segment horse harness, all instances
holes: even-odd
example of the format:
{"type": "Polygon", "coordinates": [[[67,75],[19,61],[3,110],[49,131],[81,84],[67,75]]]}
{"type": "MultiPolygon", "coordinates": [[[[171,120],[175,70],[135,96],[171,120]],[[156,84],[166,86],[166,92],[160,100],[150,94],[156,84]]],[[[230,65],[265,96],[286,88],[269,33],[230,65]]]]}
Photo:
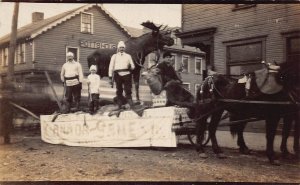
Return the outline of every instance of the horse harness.
{"type": "MultiPolygon", "coordinates": [[[[259,101],[240,99],[242,100],[230,99],[225,98],[218,88],[217,88],[215,84],[214,75],[211,75],[207,77],[206,78],[200,87],[200,95],[203,95],[203,90],[205,82],[207,82],[207,86],[208,84],[210,94],[213,95],[214,91],[223,99],[219,99],[217,100],[222,102],[241,103],[246,103],[261,104],[265,104],[284,105],[295,105],[299,106],[300,104],[300,102],[296,101],[294,96],[293,96],[291,92],[288,91],[287,93],[290,99],[290,101],[275,101],[277,102],[271,101],[259,101]]],[[[243,83],[245,83],[246,99],[249,95],[250,85],[251,80],[255,80],[253,76],[249,75],[243,83]]],[[[278,89],[279,87],[280,91],[284,88],[282,87],[281,89],[281,85],[277,84],[276,82],[272,82],[272,85],[275,86],[275,90],[273,94],[277,93],[278,91],[279,93],[278,89]],[[276,83],[275,85],[273,84],[276,83]]],[[[269,85],[267,79],[260,84],[263,84],[264,86],[269,85]]],[[[265,76],[264,78],[268,78],[268,75],[267,77],[265,76]]],[[[244,79],[246,77],[245,75],[244,79]]],[[[260,90],[262,89],[260,88],[259,88],[260,90]]]]}

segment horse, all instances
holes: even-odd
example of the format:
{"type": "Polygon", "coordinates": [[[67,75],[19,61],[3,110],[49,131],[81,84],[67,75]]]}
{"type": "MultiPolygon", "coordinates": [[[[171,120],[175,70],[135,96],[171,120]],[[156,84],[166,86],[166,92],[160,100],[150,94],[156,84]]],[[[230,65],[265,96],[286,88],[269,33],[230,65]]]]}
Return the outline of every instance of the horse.
{"type": "MultiPolygon", "coordinates": [[[[133,80],[135,85],[136,94],[136,98],[138,101],[140,100],[139,95],[139,89],[140,71],[143,66],[146,56],[150,53],[156,50],[162,50],[165,45],[170,46],[174,45],[174,41],[170,34],[170,30],[165,30],[166,26],[162,29],[160,28],[163,25],[157,26],[150,22],[146,22],[141,24],[153,31],[146,33],[139,37],[131,38],[125,42],[126,47],[125,52],[131,55],[133,60],[135,64],[135,68],[132,72],[133,76],[133,80]]],[[[111,56],[117,52],[117,48],[112,48],[108,49],[98,49],[94,51],[87,57],[88,65],[89,66],[93,65],[97,65],[98,70],[97,72],[101,78],[108,76],[108,70],[111,56]]]]}
{"type": "MultiPolygon", "coordinates": [[[[275,153],[273,148],[273,144],[277,126],[280,118],[283,117],[285,121],[283,130],[284,132],[282,150],[287,151],[286,146],[286,142],[289,126],[294,116],[298,114],[299,108],[297,102],[299,102],[299,98],[295,90],[299,82],[299,63],[282,63],[275,71],[272,69],[263,69],[259,71],[251,73],[251,81],[248,81],[248,88],[245,88],[245,83],[238,83],[238,80],[226,75],[215,74],[206,78],[197,92],[197,101],[201,102],[208,98],[214,102],[208,110],[212,112],[210,122],[208,126],[209,134],[212,144],[213,151],[221,157],[224,157],[223,153],[218,145],[215,133],[223,113],[226,110],[232,114],[241,118],[253,118],[264,119],[266,122],[266,135],[267,141],[266,154],[271,164],[278,164],[275,158],[275,153]],[[233,101],[224,101],[231,99],[233,101]],[[259,76],[256,74],[262,74],[259,76]]],[[[238,133],[238,144],[240,147],[240,151],[248,152],[248,148],[244,141],[242,133],[246,123],[236,126],[238,133]]],[[[208,115],[204,119],[197,120],[196,132],[197,138],[201,138],[207,126],[207,121],[208,115]]],[[[295,135],[294,149],[296,153],[299,153],[299,134],[296,130],[295,135]]],[[[196,151],[205,157],[203,147],[201,144],[196,144],[196,151]]],[[[299,123],[295,123],[295,127],[299,128],[299,123]]],[[[200,143],[201,141],[196,142],[200,143]]]]}

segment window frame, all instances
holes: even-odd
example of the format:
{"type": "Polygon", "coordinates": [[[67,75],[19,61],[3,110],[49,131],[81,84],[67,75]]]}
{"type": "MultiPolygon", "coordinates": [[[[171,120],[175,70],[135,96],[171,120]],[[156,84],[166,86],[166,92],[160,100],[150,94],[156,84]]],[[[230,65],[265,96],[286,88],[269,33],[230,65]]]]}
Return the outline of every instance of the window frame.
{"type": "Polygon", "coordinates": [[[19,63],[21,64],[25,64],[26,62],[26,56],[25,58],[26,54],[25,56],[26,52],[26,43],[21,43],[20,45],[20,49],[19,56],[20,54],[20,59],[19,63]]]}
{"type": "Polygon", "coordinates": [[[190,71],[190,56],[186,55],[182,55],[181,65],[184,66],[183,64],[185,64],[183,62],[185,57],[186,58],[188,59],[187,62],[188,66],[187,67],[187,71],[183,71],[183,73],[189,73],[190,71]]]}
{"type": "Polygon", "coordinates": [[[199,57],[195,57],[195,74],[198,75],[202,75],[203,71],[203,58],[199,57]],[[201,60],[199,61],[200,63],[200,69],[198,74],[196,71],[196,67],[197,59],[201,60]]]}
{"type": "Polygon", "coordinates": [[[178,64],[177,59],[177,54],[175,53],[171,53],[172,57],[174,57],[174,70],[177,71],[178,69],[178,67],[177,62],[178,64]]]}
{"type": "MultiPolygon", "coordinates": [[[[94,22],[93,13],[86,12],[82,12],[81,15],[80,30],[81,33],[86,34],[93,34],[94,32],[94,22]],[[91,17],[91,21],[90,25],[91,23],[91,27],[90,30],[91,28],[90,32],[87,31],[85,32],[83,28],[84,28],[83,25],[83,16],[84,14],[92,16],[91,17]]],[[[84,24],[86,24],[85,22],[84,24]]]]}
{"type": "Polygon", "coordinates": [[[292,56],[295,57],[295,55],[299,55],[300,57],[300,52],[293,53],[289,53],[290,50],[291,52],[291,40],[294,39],[300,39],[300,36],[290,36],[292,37],[287,37],[286,40],[286,50],[285,54],[286,56],[286,61],[291,61],[288,59],[292,56]]]}
{"type": "Polygon", "coordinates": [[[267,35],[263,35],[254,37],[240,39],[234,40],[224,41],[223,44],[225,44],[226,52],[225,50],[226,56],[226,70],[227,74],[230,74],[230,67],[235,66],[240,66],[251,65],[260,64],[261,62],[266,60],[266,49],[267,35]],[[239,62],[231,63],[229,61],[229,48],[233,46],[240,46],[252,44],[254,43],[261,43],[261,61],[256,60],[258,61],[252,60],[239,62]]]}
{"type": "Polygon", "coordinates": [[[19,43],[16,48],[15,53],[15,64],[24,64],[25,62],[25,43],[19,43]]]}
{"type": "Polygon", "coordinates": [[[198,87],[201,87],[201,84],[195,83],[194,86],[194,94],[195,92],[194,96],[195,94],[196,96],[197,92],[198,87]]]}
{"type": "Polygon", "coordinates": [[[182,82],[182,85],[188,85],[188,91],[192,90],[191,89],[191,83],[187,82],[182,82]]]}
{"type": "Polygon", "coordinates": [[[66,46],[65,59],[66,63],[67,61],[67,55],[66,54],[67,54],[69,50],[67,49],[72,48],[77,50],[77,55],[76,53],[77,57],[77,59],[76,61],[74,56],[74,59],[76,62],[80,62],[80,55],[78,54],[80,54],[79,50],[80,48],[79,47],[67,46],[66,46]]]}
{"type": "Polygon", "coordinates": [[[4,50],[3,48],[0,48],[0,66],[3,67],[4,67],[4,58],[3,54],[4,50]]]}
{"type": "Polygon", "coordinates": [[[281,35],[282,35],[284,40],[283,49],[284,54],[283,58],[284,56],[284,61],[286,61],[287,63],[288,59],[288,40],[292,38],[299,38],[300,36],[300,29],[296,30],[294,30],[286,32],[282,32],[281,35]]]}
{"type": "Polygon", "coordinates": [[[4,66],[6,66],[7,68],[8,64],[8,51],[9,53],[8,48],[7,46],[5,49],[4,47],[4,66]]]}
{"type": "Polygon", "coordinates": [[[152,64],[152,59],[155,58],[155,54],[153,51],[152,53],[150,53],[147,55],[148,59],[148,68],[149,68],[152,66],[151,62],[152,64]]]}

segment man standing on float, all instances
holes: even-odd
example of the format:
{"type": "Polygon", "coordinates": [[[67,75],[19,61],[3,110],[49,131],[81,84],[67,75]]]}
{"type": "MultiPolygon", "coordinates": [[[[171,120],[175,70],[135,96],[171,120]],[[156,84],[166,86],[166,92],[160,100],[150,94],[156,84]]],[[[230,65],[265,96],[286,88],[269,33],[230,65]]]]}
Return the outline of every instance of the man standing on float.
{"type": "Polygon", "coordinates": [[[129,105],[132,107],[133,103],[132,98],[132,76],[131,71],[134,70],[135,66],[132,59],[131,55],[127,54],[125,51],[125,43],[121,40],[118,44],[117,48],[118,52],[111,57],[109,68],[109,72],[110,84],[114,83],[113,81],[117,82],[116,83],[116,87],[117,91],[116,92],[118,103],[119,108],[121,108],[122,104],[123,90],[125,91],[125,96],[129,105]]]}
{"type": "Polygon", "coordinates": [[[70,111],[70,107],[72,102],[72,98],[74,98],[76,110],[79,110],[79,105],[81,94],[81,86],[83,78],[83,74],[82,67],[80,63],[75,61],[74,59],[74,55],[72,52],[68,52],[67,55],[67,62],[62,66],[61,73],[61,79],[66,89],[65,96],[68,103],[68,112],[70,111]]]}

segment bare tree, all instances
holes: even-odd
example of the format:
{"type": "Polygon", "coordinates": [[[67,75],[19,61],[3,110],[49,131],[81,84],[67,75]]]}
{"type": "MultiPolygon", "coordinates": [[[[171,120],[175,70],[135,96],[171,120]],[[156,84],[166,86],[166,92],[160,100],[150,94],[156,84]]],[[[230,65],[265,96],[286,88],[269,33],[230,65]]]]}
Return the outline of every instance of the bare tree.
{"type": "Polygon", "coordinates": [[[18,17],[19,9],[19,2],[16,2],[14,8],[14,10],[12,22],[12,26],[10,38],[9,50],[8,57],[8,65],[7,78],[8,82],[11,82],[13,80],[14,76],[14,69],[15,51],[16,46],[17,30],[18,17]]]}

